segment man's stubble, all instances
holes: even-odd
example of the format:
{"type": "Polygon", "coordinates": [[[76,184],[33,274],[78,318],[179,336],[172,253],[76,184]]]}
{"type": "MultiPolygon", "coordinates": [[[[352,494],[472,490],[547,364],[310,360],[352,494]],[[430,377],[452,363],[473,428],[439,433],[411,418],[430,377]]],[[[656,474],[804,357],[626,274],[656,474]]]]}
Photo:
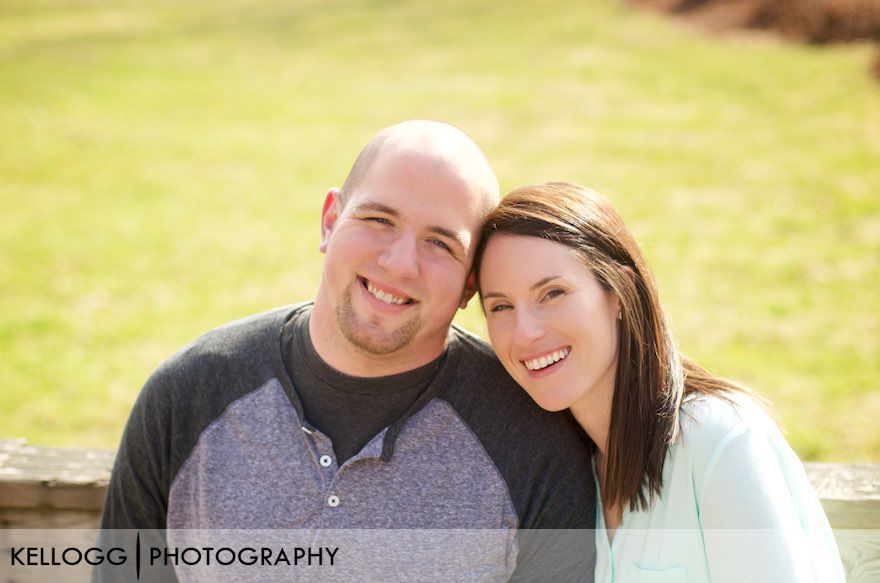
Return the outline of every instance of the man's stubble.
{"type": "Polygon", "coordinates": [[[347,340],[364,353],[377,356],[389,354],[401,349],[410,343],[422,327],[422,319],[416,314],[392,332],[389,338],[383,342],[372,337],[367,330],[362,329],[356,317],[352,303],[352,297],[355,292],[353,287],[356,283],[349,283],[335,309],[335,314],[338,327],[347,340]]]}

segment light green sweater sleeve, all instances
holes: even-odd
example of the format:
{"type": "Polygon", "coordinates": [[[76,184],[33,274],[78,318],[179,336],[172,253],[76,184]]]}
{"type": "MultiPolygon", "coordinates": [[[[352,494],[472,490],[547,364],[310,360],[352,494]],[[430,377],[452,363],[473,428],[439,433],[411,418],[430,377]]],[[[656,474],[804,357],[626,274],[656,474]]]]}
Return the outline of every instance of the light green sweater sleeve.
{"type": "Polygon", "coordinates": [[[844,582],[844,575],[834,537],[820,503],[798,459],[771,418],[753,402],[734,404],[715,398],[702,397],[685,403],[681,416],[682,432],[668,452],[664,466],[662,494],[647,511],[625,511],[619,528],[610,542],[600,512],[598,517],[596,582],[714,583],[723,582],[787,583],[844,582]]]}
{"type": "Polygon", "coordinates": [[[715,425],[706,431],[724,432],[705,468],[698,500],[709,574],[712,582],[831,582],[844,580],[837,550],[827,519],[800,462],[773,422],[753,404],[738,407],[723,403],[714,405],[720,411],[706,412],[715,425]]]}

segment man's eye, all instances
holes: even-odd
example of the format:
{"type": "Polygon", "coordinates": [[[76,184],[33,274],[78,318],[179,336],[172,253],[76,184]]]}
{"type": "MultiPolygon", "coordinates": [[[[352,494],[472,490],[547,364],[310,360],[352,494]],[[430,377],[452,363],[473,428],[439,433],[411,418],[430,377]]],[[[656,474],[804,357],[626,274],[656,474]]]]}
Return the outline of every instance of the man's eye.
{"type": "Polygon", "coordinates": [[[437,239],[430,239],[429,242],[433,245],[439,248],[448,252],[452,253],[452,249],[446,243],[441,240],[437,239]]]}
{"type": "Polygon", "coordinates": [[[365,217],[363,220],[380,224],[388,225],[392,225],[393,223],[389,220],[387,218],[381,217],[365,217]]]}

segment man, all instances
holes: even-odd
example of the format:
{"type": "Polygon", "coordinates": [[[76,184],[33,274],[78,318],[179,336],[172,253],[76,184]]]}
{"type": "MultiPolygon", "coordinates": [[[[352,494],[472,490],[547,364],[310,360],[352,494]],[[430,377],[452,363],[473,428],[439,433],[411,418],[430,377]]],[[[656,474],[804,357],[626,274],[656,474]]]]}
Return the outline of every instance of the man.
{"type": "Polygon", "coordinates": [[[516,529],[591,529],[595,523],[595,493],[586,441],[565,415],[543,412],[512,382],[484,343],[450,324],[457,309],[465,306],[475,290],[471,269],[482,219],[498,202],[498,182],[480,149],[460,130],[439,122],[409,121],[387,128],[372,138],[357,159],[341,190],[329,190],[322,209],[320,250],[325,256],[322,278],[314,303],[284,308],[236,322],[206,334],[170,358],[150,378],[135,405],[118,454],[102,518],[103,529],[301,529],[379,529],[338,550],[356,568],[381,536],[411,528],[446,534],[463,544],[442,546],[435,539],[420,563],[385,547],[391,558],[368,576],[505,580],[516,567],[516,576],[591,579],[593,550],[590,544],[564,551],[558,537],[517,535],[516,529]],[[424,561],[445,553],[446,558],[423,573],[424,561]],[[475,531],[500,535],[472,538],[475,531]]]}

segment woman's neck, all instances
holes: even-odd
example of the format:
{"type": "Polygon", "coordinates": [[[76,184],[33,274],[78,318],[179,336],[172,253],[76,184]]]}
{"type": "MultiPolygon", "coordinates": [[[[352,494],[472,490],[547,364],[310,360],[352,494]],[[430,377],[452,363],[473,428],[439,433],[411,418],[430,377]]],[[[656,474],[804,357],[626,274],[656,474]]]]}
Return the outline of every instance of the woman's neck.
{"type": "MultiPolygon", "coordinates": [[[[613,394],[613,390],[597,391],[597,398],[589,400],[585,399],[572,405],[569,409],[576,420],[596,445],[595,464],[598,479],[600,484],[604,483],[606,468],[613,394]]],[[[603,504],[601,508],[609,541],[611,541],[622,520],[622,512],[620,506],[616,504],[609,507],[603,504]]]]}
{"type": "Polygon", "coordinates": [[[597,461],[602,460],[603,464],[607,454],[613,394],[613,390],[598,392],[595,399],[584,399],[571,405],[570,410],[575,419],[587,434],[597,447],[597,461]]]}

